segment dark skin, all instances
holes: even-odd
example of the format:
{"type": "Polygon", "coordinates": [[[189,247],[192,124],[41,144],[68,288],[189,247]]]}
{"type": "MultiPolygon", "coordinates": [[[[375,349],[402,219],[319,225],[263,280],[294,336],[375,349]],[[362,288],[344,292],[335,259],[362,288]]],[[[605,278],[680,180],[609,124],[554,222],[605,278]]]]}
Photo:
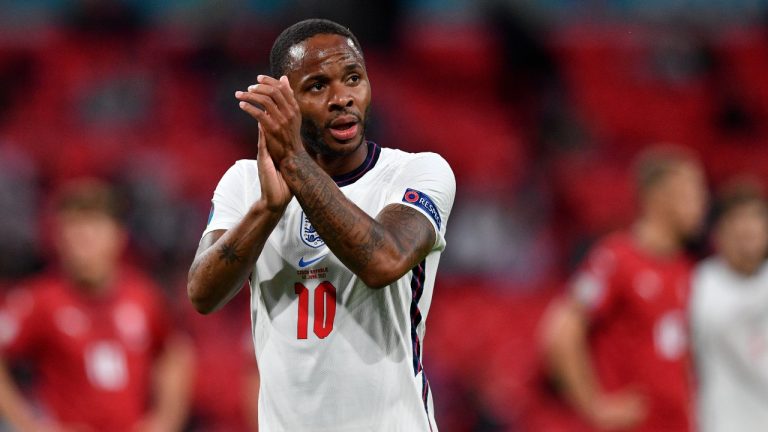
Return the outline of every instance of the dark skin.
{"type": "Polygon", "coordinates": [[[367,155],[363,125],[372,94],[362,56],[344,36],[320,34],[292,47],[289,71],[279,79],[259,75],[256,85],[235,93],[241,108],[259,122],[258,164],[261,194],[240,223],[231,229],[211,232],[202,239],[189,273],[188,292],[191,301],[200,313],[209,313],[221,307],[240,289],[248,277],[268,238],[294,195],[315,228],[331,251],[368,286],[375,289],[386,287],[404,275],[426,257],[436,241],[436,232],[426,216],[412,208],[398,204],[388,205],[373,219],[344,196],[330,176],[351,172],[364,161],[367,155]]]}

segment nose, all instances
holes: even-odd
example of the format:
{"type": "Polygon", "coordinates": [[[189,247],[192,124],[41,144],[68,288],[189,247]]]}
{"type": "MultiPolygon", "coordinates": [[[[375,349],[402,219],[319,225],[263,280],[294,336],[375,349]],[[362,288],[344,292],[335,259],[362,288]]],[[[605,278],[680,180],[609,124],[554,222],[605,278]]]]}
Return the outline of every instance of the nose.
{"type": "Polygon", "coordinates": [[[352,106],[354,102],[349,90],[346,86],[335,86],[334,90],[329,100],[329,111],[341,110],[352,106]]]}

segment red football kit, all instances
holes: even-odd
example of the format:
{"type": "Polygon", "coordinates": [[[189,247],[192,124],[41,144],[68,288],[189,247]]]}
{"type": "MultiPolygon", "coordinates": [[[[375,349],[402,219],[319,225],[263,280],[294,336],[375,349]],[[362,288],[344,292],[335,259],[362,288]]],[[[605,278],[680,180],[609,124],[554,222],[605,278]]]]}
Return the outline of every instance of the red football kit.
{"type": "Polygon", "coordinates": [[[127,269],[120,272],[114,283],[104,295],[89,295],[58,274],[52,274],[35,279],[10,292],[0,313],[0,345],[5,358],[23,360],[32,366],[37,374],[33,390],[43,413],[60,424],[84,431],[130,431],[147,411],[151,390],[151,369],[154,360],[161,350],[170,331],[170,321],[155,286],[140,273],[127,269]]]}
{"type": "Polygon", "coordinates": [[[593,363],[602,389],[608,393],[623,390],[636,390],[645,397],[648,409],[648,418],[632,431],[665,432],[690,431],[690,412],[691,408],[689,355],[686,307],[691,263],[682,255],[665,258],[655,257],[639,249],[630,234],[617,234],[608,237],[594,248],[573,281],[571,288],[573,297],[586,307],[590,321],[590,345],[593,363]]]}
{"type": "MultiPolygon", "coordinates": [[[[224,310],[214,314],[203,316],[190,307],[185,307],[181,315],[185,331],[190,335],[197,354],[195,362],[197,371],[192,402],[192,429],[208,432],[245,432],[253,430],[248,418],[254,415],[257,408],[255,398],[250,405],[249,397],[256,393],[251,387],[257,387],[258,383],[252,382],[253,377],[257,374],[249,315],[250,311],[249,296],[247,292],[240,292],[226,305],[224,310]]],[[[188,303],[186,287],[178,293],[178,302],[188,303]]]]}

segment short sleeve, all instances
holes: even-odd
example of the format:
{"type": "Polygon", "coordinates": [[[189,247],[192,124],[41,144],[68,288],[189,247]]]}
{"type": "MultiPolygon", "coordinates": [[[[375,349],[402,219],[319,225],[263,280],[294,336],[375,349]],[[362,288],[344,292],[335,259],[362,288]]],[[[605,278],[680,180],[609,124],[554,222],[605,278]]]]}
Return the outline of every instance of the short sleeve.
{"type": "Polygon", "coordinates": [[[245,161],[238,161],[231,167],[227,171],[221,179],[214,192],[212,200],[212,204],[207,225],[204,231],[203,236],[215,230],[227,230],[234,227],[244,216],[247,211],[247,195],[246,191],[247,183],[245,161]]]}
{"type": "Polygon", "coordinates": [[[0,308],[0,351],[5,358],[17,358],[32,355],[35,348],[42,346],[47,319],[44,312],[42,312],[43,306],[32,290],[25,287],[20,287],[12,290],[6,295],[0,308]]]}
{"type": "Polygon", "coordinates": [[[618,281],[619,268],[616,253],[613,249],[604,245],[598,245],[589,255],[569,283],[569,290],[572,298],[578,303],[584,307],[591,319],[595,320],[609,313],[617,301],[619,292],[618,281]]]}
{"type": "Polygon", "coordinates": [[[448,218],[454,202],[456,187],[455,177],[448,163],[440,156],[434,153],[421,153],[403,166],[399,176],[394,180],[386,204],[396,203],[412,207],[424,214],[436,230],[436,241],[434,248],[440,250],[444,249],[446,226],[448,218]]]}

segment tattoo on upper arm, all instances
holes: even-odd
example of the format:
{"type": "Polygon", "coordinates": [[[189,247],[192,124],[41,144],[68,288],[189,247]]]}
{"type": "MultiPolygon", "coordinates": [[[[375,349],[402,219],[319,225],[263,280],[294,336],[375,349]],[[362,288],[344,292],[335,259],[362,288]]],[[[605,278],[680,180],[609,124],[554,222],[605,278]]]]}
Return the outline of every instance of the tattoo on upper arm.
{"type": "Polygon", "coordinates": [[[435,229],[425,216],[417,210],[405,205],[399,204],[391,204],[384,209],[377,218],[383,224],[381,225],[394,228],[396,242],[402,253],[411,253],[418,256],[429,252],[436,241],[435,229]]]}
{"type": "Polygon", "coordinates": [[[230,244],[226,243],[219,247],[219,254],[220,260],[222,260],[229,264],[242,261],[243,257],[238,254],[237,247],[237,241],[230,244]]]}

